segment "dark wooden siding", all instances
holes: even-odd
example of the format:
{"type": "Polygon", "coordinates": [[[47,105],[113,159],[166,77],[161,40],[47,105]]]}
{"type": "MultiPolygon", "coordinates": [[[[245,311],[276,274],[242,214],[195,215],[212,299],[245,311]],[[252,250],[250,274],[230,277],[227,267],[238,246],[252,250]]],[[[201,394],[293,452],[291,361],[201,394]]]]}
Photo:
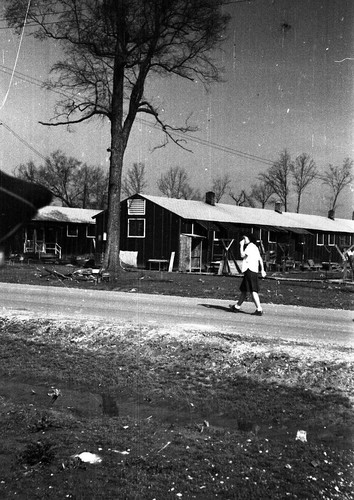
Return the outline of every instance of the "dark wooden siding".
{"type": "Polygon", "coordinates": [[[172,251],[176,252],[176,258],[178,253],[180,220],[177,216],[161,207],[147,200],[145,207],[145,215],[128,215],[127,199],[122,203],[121,218],[121,249],[129,251],[138,251],[138,266],[147,268],[149,259],[169,259],[172,251]],[[128,237],[128,219],[145,218],[145,238],[132,237],[128,237]]]}
{"type": "Polygon", "coordinates": [[[8,249],[13,253],[24,253],[25,233],[28,239],[32,239],[33,231],[36,230],[40,241],[44,236],[44,242],[49,245],[56,243],[61,247],[62,257],[67,257],[83,255],[93,255],[95,252],[94,238],[89,237],[86,235],[94,235],[95,231],[88,230],[88,224],[82,224],[66,222],[48,221],[31,221],[14,236],[8,249]],[[71,234],[75,236],[67,236],[71,234]]]}
{"type": "MultiPolygon", "coordinates": [[[[145,200],[145,215],[128,216],[127,200],[123,200],[121,210],[121,250],[138,251],[138,266],[143,267],[148,267],[148,259],[170,259],[171,252],[175,252],[174,268],[178,267],[180,234],[193,232],[203,237],[203,259],[204,269],[210,262],[221,259],[223,248],[221,241],[213,242],[214,231],[206,229],[208,223],[199,225],[197,221],[182,219],[171,212],[148,200],[145,200]],[[128,237],[128,218],[145,218],[146,224],[144,238],[134,238],[128,237]]],[[[324,244],[320,246],[315,232],[295,232],[283,230],[276,228],[260,228],[249,225],[223,224],[216,221],[211,224],[219,229],[216,233],[216,238],[235,239],[231,249],[235,259],[240,260],[239,247],[239,242],[244,232],[254,232],[262,241],[264,253],[275,252],[277,262],[281,263],[284,258],[291,258],[299,262],[311,259],[318,263],[325,262],[340,262],[341,258],[333,242],[343,249],[343,242],[347,240],[347,247],[354,242],[352,236],[345,237],[337,234],[328,241],[328,233],[323,233],[324,244]]],[[[103,253],[105,249],[105,243],[101,235],[106,230],[105,211],[96,217],[97,225],[97,251],[103,253]]],[[[140,198],[138,194],[135,198],[140,198]]]]}

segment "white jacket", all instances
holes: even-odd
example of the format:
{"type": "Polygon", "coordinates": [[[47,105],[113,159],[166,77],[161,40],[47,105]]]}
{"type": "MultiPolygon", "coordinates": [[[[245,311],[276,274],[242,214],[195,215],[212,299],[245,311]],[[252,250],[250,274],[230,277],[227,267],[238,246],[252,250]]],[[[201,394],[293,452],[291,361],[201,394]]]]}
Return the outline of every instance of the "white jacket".
{"type": "Polygon", "coordinates": [[[248,269],[253,272],[259,273],[259,264],[261,260],[261,258],[259,250],[257,246],[253,243],[249,243],[244,250],[245,256],[243,259],[242,264],[242,273],[243,273],[248,269]]]}

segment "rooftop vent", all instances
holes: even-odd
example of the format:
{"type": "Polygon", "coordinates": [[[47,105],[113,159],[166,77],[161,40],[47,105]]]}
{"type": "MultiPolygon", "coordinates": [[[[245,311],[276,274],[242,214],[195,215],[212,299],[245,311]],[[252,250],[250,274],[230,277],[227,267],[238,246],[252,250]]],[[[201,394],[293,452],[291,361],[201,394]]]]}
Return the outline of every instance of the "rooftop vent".
{"type": "Polygon", "coordinates": [[[334,209],[330,209],[328,212],[328,218],[334,220],[335,218],[335,211],[334,209]]]}
{"type": "Polygon", "coordinates": [[[275,201],[275,211],[280,214],[282,214],[282,206],[281,202],[277,201],[276,203],[275,201]]]}
{"type": "Polygon", "coordinates": [[[205,202],[210,205],[215,206],[215,193],[211,191],[210,191],[206,193],[205,202]]]}

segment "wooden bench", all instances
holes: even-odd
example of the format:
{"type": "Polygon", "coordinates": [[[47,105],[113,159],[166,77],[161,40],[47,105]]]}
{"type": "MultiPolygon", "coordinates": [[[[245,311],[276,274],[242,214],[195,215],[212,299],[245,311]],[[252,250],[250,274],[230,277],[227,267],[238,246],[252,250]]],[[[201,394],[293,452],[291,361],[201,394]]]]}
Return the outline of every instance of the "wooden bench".
{"type": "Polygon", "coordinates": [[[149,267],[150,270],[152,270],[152,266],[158,266],[158,270],[161,271],[161,268],[166,268],[168,263],[169,263],[169,260],[165,259],[148,259],[149,267]]]}
{"type": "Polygon", "coordinates": [[[317,271],[321,269],[322,268],[322,264],[315,264],[313,259],[308,259],[308,262],[307,260],[310,270],[314,270],[317,271]]]}

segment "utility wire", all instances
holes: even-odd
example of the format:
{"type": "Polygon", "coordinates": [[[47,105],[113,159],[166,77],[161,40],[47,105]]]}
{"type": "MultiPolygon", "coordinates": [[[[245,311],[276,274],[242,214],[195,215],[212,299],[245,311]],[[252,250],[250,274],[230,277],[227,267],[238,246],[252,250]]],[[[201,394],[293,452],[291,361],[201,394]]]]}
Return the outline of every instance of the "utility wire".
{"type": "MultiPolygon", "coordinates": [[[[187,138],[191,141],[229,154],[253,161],[259,162],[268,165],[273,165],[272,161],[261,157],[225,146],[200,138],[184,133],[178,131],[174,131],[174,134],[179,137],[187,138]]],[[[0,65],[0,70],[6,73],[10,72],[11,77],[7,92],[4,98],[3,102],[0,106],[0,110],[2,109],[7,99],[15,73],[19,79],[36,86],[42,87],[43,83],[41,80],[28,76],[16,71],[16,68],[19,55],[28,14],[30,8],[31,0],[28,0],[28,4],[21,35],[20,42],[17,53],[14,67],[12,70],[3,65],[0,65]]],[[[45,158],[40,153],[11,129],[10,127],[3,123],[6,128],[25,145],[42,158],[45,158]]],[[[152,124],[147,120],[140,118],[140,122],[152,128],[156,128],[156,126],[152,124]]],[[[54,89],[47,89],[54,93],[57,93],[66,97],[70,98],[74,97],[62,92],[60,92],[54,89]]],[[[239,3],[246,0],[240,0],[232,3],[239,3]]],[[[31,26],[30,22],[27,26],[31,26]]],[[[47,23],[51,25],[55,23],[47,23]]],[[[0,30],[5,28],[0,28],[0,30]]]]}
{"type": "MultiPolygon", "coordinates": [[[[179,137],[186,138],[193,142],[236,156],[268,165],[272,165],[273,161],[259,156],[248,153],[226,146],[190,135],[190,134],[174,131],[174,134],[179,137]]],[[[16,76],[21,80],[36,86],[43,88],[43,81],[34,77],[26,75],[18,71],[15,71],[16,76]]],[[[69,98],[78,97],[54,89],[46,89],[52,92],[69,98]]],[[[140,118],[138,120],[151,128],[157,128],[156,126],[146,119],[140,118]]],[[[4,65],[0,65],[0,70],[8,74],[12,70],[4,65]]]]}
{"type": "Polygon", "coordinates": [[[0,125],[2,125],[15,137],[23,144],[33,152],[37,155],[44,160],[47,158],[32,146],[24,139],[21,137],[13,130],[3,121],[2,122],[1,120],[0,125]]]}
{"type": "MultiPolygon", "coordinates": [[[[236,156],[268,165],[273,165],[273,161],[253,154],[244,152],[227,146],[221,145],[217,143],[193,136],[187,133],[177,131],[173,131],[174,135],[184,138],[188,138],[190,141],[236,156]]],[[[36,86],[43,88],[43,81],[16,71],[13,72],[19,77],[19,79],[36,86]]],[[[46,89],[52,92],[70,98],[77,97],[54,89],[46,89]]],[[[137,119],[149,127],[156,129],[157,127],[149,121],[142,118],[137,119]]],[[[25,144],[27,144],[30,149],[43,158],[43,156],[25,141],[20,139],[18,135],[15,136],[25,144]]],[[[8,74],[12,70],[4,65],[0,65],[0,70],[8,74]]],[[[14,134],[16,132],[10,131],[14,134]]]]}
{"type": "MultiPolygon", "coordinates": [[[[187,138],[193,142],[199,143],[199,144],[219,150],[223,152],[231,154],[235,156],[239,156],[243,158],[262,163],[269,165],[273,165],[274,162],[268,159],[255,155],[248,153],[226,146],[204,139],[193,136],[187,133],[177,131],[173,131],[174,136],[175,135],[183,138],[187,138]]],[[[143,118],[139,118],[139,121],[143,123],[152,128],[158,128],[154,124],[143,118]]]]}
{"type": "MultiPolygon", "coordinates": [[[[205,139],[199,138],[184,132],[174,131],[174,135],[180,137],[189,139],[192,142],[218,150],[235,156],[267,165],[273,165],[273,161],[266,158],[232,148],[229,146],[225,146],[205,139]]],[[[41,88],[43,88],[43,81],[37,78],[23,74],[18,71],[14,71],[14,74],[21,80],[41,88]]],[[[144,118],[139,118],[139,121],[151,128],[157,129],[157,126],[144,118]]],[[[70,98],[77,97],[55,89],[46,89],[52,92],[70,98]]],[[[11,73],[12,70],[6,66],[0,64],[0,70],[7,74],[11,73]]],[[[28,147],[38,154],[43,158],[44,157],[24,140],[20,140],[24,144],[28,144],[28,147]]],[[[16,132],[10,131],[14,134],[16,132]]],[[[17,136],[18,140],[19,136],[17,136]]]]}

